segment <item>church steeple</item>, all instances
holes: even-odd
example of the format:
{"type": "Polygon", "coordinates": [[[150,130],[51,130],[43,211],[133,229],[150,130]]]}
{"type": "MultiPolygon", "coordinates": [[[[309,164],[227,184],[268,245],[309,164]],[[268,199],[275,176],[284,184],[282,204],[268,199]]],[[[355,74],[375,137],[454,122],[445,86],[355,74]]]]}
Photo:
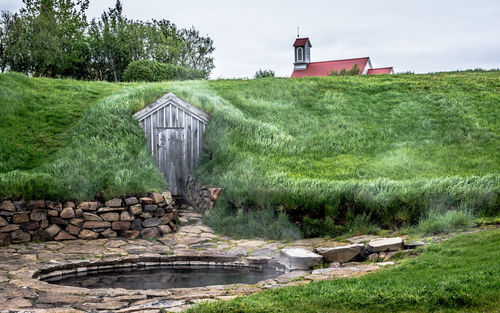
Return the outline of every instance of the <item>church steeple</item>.
{"type": "Polygon", "coordinates": [[[294,48],[295,57],[294,68],[296,70],[305,70],[307,67],[308,63],[310,63],[310,49],[312,46],[310,41],[309,38],[297,38],[293,44],[294,48]]]}

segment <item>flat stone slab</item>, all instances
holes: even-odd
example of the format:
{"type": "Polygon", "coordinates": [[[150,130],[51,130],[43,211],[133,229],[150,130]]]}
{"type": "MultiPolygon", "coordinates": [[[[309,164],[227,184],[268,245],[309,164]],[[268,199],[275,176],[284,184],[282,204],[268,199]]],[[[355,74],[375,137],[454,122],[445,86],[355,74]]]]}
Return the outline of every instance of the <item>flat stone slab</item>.
{"type": "Polygon", "coordinates": [[[305,270],[310,269],[322,262],[323,258],[321,255],[312,252],[305,249],[299,248],[288,248],[280,250],[280,256],[279,263],[285,266],[289,270],[305,270]]]}
{"type": "Polygon", "coordinates": [[[371,252],[397,251],[398,250],[402,249],[403,245],[403,241],[402,238],[398,237],[393,237],[395,238],[381,238],[375,239],[369,242],[367,246],[367,249],[371,252]]]}
{"type": "Polygon", "coordinates": [[[326,262],[331,263],[338,262],[343,263],[348,262],[354,259],[362,254],[365,248],[363,244],[351,244],[353,245],[341,246],[337,247],[317,248],[316,247],[315,252],[323,256],[326,262]]]}

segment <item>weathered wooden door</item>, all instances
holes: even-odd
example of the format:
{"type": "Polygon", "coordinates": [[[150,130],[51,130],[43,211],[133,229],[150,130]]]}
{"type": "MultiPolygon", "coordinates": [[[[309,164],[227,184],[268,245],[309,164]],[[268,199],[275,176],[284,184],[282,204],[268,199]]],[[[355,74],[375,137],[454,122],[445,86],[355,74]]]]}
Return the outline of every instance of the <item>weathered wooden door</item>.
{"type": "Polygon", "coordinates": [[[157,130],[158,153],[157,164],[160,170],[164,175],[169,185],[170,191],[175,195],[182,194],[186,184],[186,179],[184,176],[184,144],[185,146],[183,128],[170,128],[158,127],[157,130]]]}

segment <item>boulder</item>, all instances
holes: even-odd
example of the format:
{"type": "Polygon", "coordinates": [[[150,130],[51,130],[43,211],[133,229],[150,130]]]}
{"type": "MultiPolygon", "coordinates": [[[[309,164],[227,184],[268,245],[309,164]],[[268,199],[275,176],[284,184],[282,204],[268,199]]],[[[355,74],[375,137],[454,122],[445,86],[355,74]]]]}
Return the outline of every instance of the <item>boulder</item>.
{"type": "Polygon", "coordinates": [[[121,236],[125,238],[131,239],[135,239],[139,237],[140,233],[140,231],[138,230],[126,230],[121,232],[121,236]]]}
{"type": "Polygon", "coordinates": [[[31,235],[21,230],[18,230],[11,233],[12,242],[15,243],[22,243],[27,242],[31,240],[31,235]]]}
{"type": "Polygon", "coordinates": [[[125,199],[125,203],[128,207],[129,206],[135,205],[139,203],[138,199],[135,197],[129,197],[125,199]]]}
{"type": "Polygon", "coordinates": [[[157,210],[158,206],[156,205],[144,205],[143,210],[144,212],[153,213],[157,210]]]}
{"type": "Polygon", "coordinates": [[[154,204],[156,204],[160,203],[164,201],[164,198],[162,194],[158,193],[152,193],[150,197],[153,201],[154,204]]]}
{"type": "Polygon", "coordinates": [[[83,202],[79,204],[77,208],[80,209],[84,211],[96,211],[99,205],[99,203],[97,202],[83,202]]]}
{"type": "Polygon", "coordinates": [[[12,219],[12,222],[16,224],[20,224],[29,222],[29,215],[26,213],[17,213],[19,214],[15,214],[12,219]]]}
{"type": "Polygon", "coordinates": [[[69,223],[66,227],[66,231],[70,234],[76,236],[78,235],[81,229],[80,227],[70,224],[69,223]]]}
{"type": "Polygon", "coordinates": [[[93,231],[87,229],[82,229],[78,235],[79,240],[80,239],[87,240],[93,240],[98,238],[99,236],[99,234],[93,231]]]}
{"type": "Polygon", "coordinates": [[[168,206],[169,205],[172,204],[173,200],[171,193],[168,190],[167,192],[163,192],[162,194],[164,198],[164,200],[168,206]]]}
{"type": "Polygon", "coordinates": [[[45,209],[34,209],[30,214],[30,219],[34,221],[39,221],[46,220],[47,218],[47,213],[45,209]]]}
{"type": "Polygon", "coordinates": [[[36,230],[33,236],[33,240],[35,241],[39,241],[43,242],[44,241],[48,241],[52,239],[48,233],[43,229],[40,229],[36,230]]]}
{"type": "Polygon", "coordinates": [[[10,234],[6,233],[0,233],[0,246],[6,245],[10,245],[12,240],[10,234]]]}
{"type": "Polygon", "coordinates": [[[45,201],[45,205],[47,209],[55,210],[57,211],[61,211],[62,207],[61,203],[57,202],[49,201],[45,201]]]}
{"type": "Polygon", "coordinates": [[[68,201],[64,203],[63,208],[70,208],[74,209],[76,207],[75,203],[71,201],[68,201]]]}
{"type": "Polygon", "coordinates": [[[142,222],[142,226],[145,227],[154,227],[160,225],[161,221],[159,218],[150,218],[148,219],[147,219],[142,222]]]}
{"type": "Polygon", "coordinates": [[[28,203],[27,207],[31,210],[36,209],[45,209],[45,201],[43,200],[30,200],[28,203]]]}
{"type": "Polygon", "coordinates": [[[79,217],[83,217],[83,210],[81,209],[74,209],[75,213],[75,216],[79,218],[79,217]]]}
{"type": "Polygon", "coordinates": [[[131,226],[131,223],[129,222],[123,222],[115,221],[117,222],[113,222],[111,228],[116,231],[117,230],[129,230],[131,226]]]}
{"type": "Polygon", "coordinates": [[[152,213],[144,212],[140,215],[140,218],[144,219],[148,219],[153,217],[152,213]]]}
{"type": "Polygon", "coordinates": [[[119,221],[120,219],[120,214],[119,214],[115,212],[109,212],[111,213],[106,213],[101,215],[101,217],[104,221],[108,221],[112,222],[119,221]]]}
{"type": "Polygon", "coordinates": [[[105,228],[109,228],[111,225],[111,223],[106,221],[86,221],[83,225],[83,227],[81,228],[88,229],[92,229],[105,228]]]}
{"type": "Polygon", "coordinates": [[[16,211],[20,212],[21,211],[26,211],[26,203],[23,201],[13,201],[15,208],[16,206],[16,211]]]}
{"type": "Polygon", "coordinates": [[[139,200],[141,204],[153,204],[153,199],[152,199],[148,197],[142,197],[144,198],[140,198],[140,200],[139,200]]]}
{"type": "Polygon", "coordinates": [[[60,217],[66,219],[71,219],[75,217],[75,213],[73,209],[68,207],[67,207],[63,209],[60,214],[60,217]]]}
{"type": "MultiPolygon", "coordinates": [[[[48,220],[44,220],[40,222],[39,223],[40,227],[43,228],[47,228],[49,226],[49,222],[48,220]]],[[[38,222],[33,222],[36,223],[38,222]]]]}
{"type": "Polygon", "coordinates": [[[403,241],[402,238],[398,237],[393,237],[395,238],[378,238],[370,241],[367,246],[367,250],[371,252],[397,251],[398,250],[402,249],[403,245],[403,241]]]}
{"type": "Polygon", "coordinates": [[[105,206],[114,208],[115,207],[121,207],[122,205],[122,200],[119,198],[115,198],[105,202],[105,206]]]}
{"type": "Polygon", "coordinates": [[[99,216],[95,214],[86,212],[84,212],[83,215],[83,219],[86,221],[102,221],[103,219],[99,216]]]}
{"type": "Polygon", "coordinates": [[[142,230],[142,220],[140,219],[136,219],[132,222],[131,229],[134,230],[138,230],[138,231],[142,230]]]}
{"type": "Polygon", "coordinates": [[[70,223],[71,224],[78,227],[82,227],[85,222],[85,220],[81,218],[74,218],[69,221],[70,223]]]}
{"type": "Polygon", "coordinates": [[[289,270],[307,270],[312,268],[322,262],[323,258],[322,256],[304,249],[300,248],[289,248],[280,250],[280,256],[279,263],[285,266],[289,270]]]}
{"type": "Polygon", "coordinates": [[[40,224],[37,222],[32,221],[30,222],[21,224],[21,229],[22,229],[26,232],[35,230],[40,228],[40,224]]]}
{"type": "Polygon", "coordinates": [[[130,215],[131,214],[127,211],[123,211],[120,215],[120,221],[123,221],[130,222],[134,220],[134,217],[130,215]]]}
{"type": "Polygon", "coordinates": [[[20,229],[20,225],[16,224],[10,224],[1,228],[0,229],[0,233],[12,232],[20,229]]]}
{"type": "Polygon", "coordinates": [[[129,210],[132,215],[138,215],[142,213],[142,207],[139,203],[138,205],[134,205],[130,206],[129,210]]]}
{"type": "Polygon", "coordinates": [[[54,238],[60,231],[61,230],[60,227],[54,224],[52,224],[52,225],[45,229],[46,233],[52,238],[54,238]]]}
{"type": "Polygon", "coordinates": [[[57,236],[53,239],[60,241],[65,240],[72,240],[76,239],[76,237],[70,234],[65,231],[61,230],[57,236]]]}
{"type": "Polygon", "coordinates": [[[13,202],[11,201],[2,201],[0,204],[0,210],[12,212],[15,212],[16,210],[16,208],[13,202]]]}
{"type": "Polygon", "coordinates": [[[47,210],[47,212],[48,216],[55,217],[59,216],[59,212],[56,210],[47,210]]]}
{"type": "Polygon", "coordinates": [[[170,227],[167,225],[161,225],[157,227],[160,229],[160,230],[162,234],[167,234],[171,232],[172,231],[170,227]]]}
{"type": "Polygon", "coordinates": [[[51,217],[50,219],[50,223],[53,224],[61,225],[66,226],[69,222],[66,220],[59,217],[51,217]]]}
{"type": "Polygon", "coordinates": [[[324,258],[326,262],[331,263],[338,262],[343,263],[348,262],[362,255],[365,248],[363,244],[353,244],[351,245],[335,247],[317,248],[316,247],[315,252],[319,254],[324,258]]]}
{"type": "Polygon", "coordinates": [[[151,228],[146,228],[141,231],[141,237],[144,238],[156,238],[161,236],[161,234],[160,230],[156,227],[149,227],[151,228]]]}
{"type": "Polygon", "coordinates": [[[117,237],[117,233],[114,231],[108,228],[109,229],[107,229],[101,233],[102,236],[106,238],[115,238],[117,237]]]}
{"type": "Polygon", "coordinates": [[[0,217],[0,227],[1,227],[5,226],[9,224],[3,217],[0,217]]]}

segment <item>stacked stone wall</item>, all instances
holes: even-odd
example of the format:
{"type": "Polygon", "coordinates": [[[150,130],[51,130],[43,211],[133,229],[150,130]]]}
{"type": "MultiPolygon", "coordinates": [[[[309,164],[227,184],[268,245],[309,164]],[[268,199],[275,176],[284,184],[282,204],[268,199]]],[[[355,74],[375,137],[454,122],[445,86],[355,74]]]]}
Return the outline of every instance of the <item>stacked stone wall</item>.
{"type": "Polygon", "coordinates": [[[162,193],[153,193],[146,197],[139,198],[131,197],[115,198],[104,203],[96,202],[85,202],[77,203],[70,201],[63,203],[43,200],[19,201],[6,200],[0,201],[0,245],[33,241],[63,240],[109,238],[119,237],[130,238],[149,238],[160,237],[165,234],[176,230],[176,205],[169,191],[162,193]]]}
{"type": "Polygon", "coordinates": [[[213,209],[213,208],[219,197],[222,191],[222,188],[211,188],[201,185],[194,177],[189,177],[186,189],[186,193],[185,198],[192,206],[199,210],[205,211],[213,209]]]}

